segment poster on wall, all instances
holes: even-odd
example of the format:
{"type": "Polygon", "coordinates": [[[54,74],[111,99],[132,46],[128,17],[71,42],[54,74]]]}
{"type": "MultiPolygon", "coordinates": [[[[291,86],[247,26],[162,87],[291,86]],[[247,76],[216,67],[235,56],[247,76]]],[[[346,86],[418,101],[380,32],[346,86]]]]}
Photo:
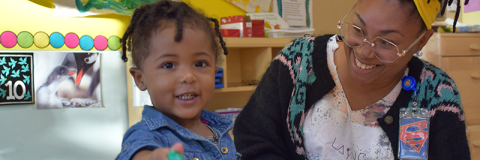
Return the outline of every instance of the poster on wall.
{"type": "Polygon", "coordinates": [[[101,95],[102,95],[100,79],[101,53],[97,52],[63,52],[56,51],[52,52],[34,52],[35,74],[35,84],[36,108],[39,109],[64,108],[81,108],[90,107],[96,108],[103,107],[101,95]]]}
{"type": "Polygon", "coordinates": [[[146,4],[154,3],[160,0],[53,0],[55,7],[54,12],[54,16],[59,17],[80,17],[92,15],[107,14],[118,14],[131,16],[136,8],[146,4]]]}
{"type": "Polygon", "coordinates": [[[299,28],[312,28],[313,24],[313,20],[312,1],[314,0],[305,0],[301,1],[293,0],[273,0],[273,5],[272,12],[278,13],[289,26],[299,28]]]}
{"type": "Polygon", "coordinates": [[[34,103],[33,80],[33,65],[32,61],[33,55],[32,53],[0,52],[0,105],[11,104],[23,104],[34,103]]]}

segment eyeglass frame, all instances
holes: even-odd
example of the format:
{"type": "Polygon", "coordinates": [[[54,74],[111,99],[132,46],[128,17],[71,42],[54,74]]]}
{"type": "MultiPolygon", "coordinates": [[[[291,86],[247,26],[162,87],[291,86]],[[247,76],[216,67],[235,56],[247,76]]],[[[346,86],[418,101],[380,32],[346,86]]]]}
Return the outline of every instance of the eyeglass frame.
{"type": "Polygon", "coordinates": [[[344,21],[347,16],[353,11],[356,6],[357,5],[354,5],[351,10],[347,13],[343,19],[337,23],[337,28],[339,29],[339,33],[342,34],[341,30],[341,26],[345,23],[348,25],[351,25],[356,28],[361,30],[362,32],[363,38],[364,38],[362,43],[360,45],[352,47],[344,40],[343,40],[345,36],[339,35],[342,36],[342,40],[339,40],[345,42],[346,45],[352,48],[357,47],[361,47],[363,46],[365,42],[370,44],[371,46],[371,51],[381,62],[386,63],[393,63],[399,58],[405,56],[408,51],[412,47],[424,36],[427,31],[424,31],[410,46],[405,49],[400,53],[397,45],[394,43],[382,37],[378,36],[371,40],[372,42],[371,42],[367,40],[365,35],[363,32],[362,28],[344,21]],[[397,50],[397,53],[398,57],[394,60],[390,62],[385,61],[379,58],[377,54],[373,51],[373,47],[375,47],[375,43],[371,43],[376,40],[378,38],[379,38],[386,41],[391,44],[395,46],[397,50]]]}

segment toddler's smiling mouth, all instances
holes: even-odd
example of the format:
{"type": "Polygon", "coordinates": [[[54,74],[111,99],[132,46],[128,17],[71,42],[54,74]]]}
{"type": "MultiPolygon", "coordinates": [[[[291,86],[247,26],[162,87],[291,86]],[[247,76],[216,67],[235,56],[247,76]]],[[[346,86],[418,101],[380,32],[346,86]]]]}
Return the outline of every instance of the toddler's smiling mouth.
{"type": "Polygon", "coordinates": [[[191,94],[184,94],[179,96],[175,96],[178,98],[184,100],[190,100],[195,98],[196,97],[198,96],[194,94],[189,93],[191,94]]]}

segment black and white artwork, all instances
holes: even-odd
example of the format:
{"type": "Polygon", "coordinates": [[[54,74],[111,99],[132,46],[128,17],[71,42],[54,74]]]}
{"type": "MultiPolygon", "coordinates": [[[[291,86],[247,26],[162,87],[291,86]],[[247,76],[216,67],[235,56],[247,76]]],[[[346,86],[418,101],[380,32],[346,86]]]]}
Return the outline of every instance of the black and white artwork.
{"type": "Polygon", "coordinates": [[[23,52],[0,52],[0,105],[11,104],[23,104],[34,103],[33,82],[33,63],[32,59],[33,57],[33,53],[23,52]]]}

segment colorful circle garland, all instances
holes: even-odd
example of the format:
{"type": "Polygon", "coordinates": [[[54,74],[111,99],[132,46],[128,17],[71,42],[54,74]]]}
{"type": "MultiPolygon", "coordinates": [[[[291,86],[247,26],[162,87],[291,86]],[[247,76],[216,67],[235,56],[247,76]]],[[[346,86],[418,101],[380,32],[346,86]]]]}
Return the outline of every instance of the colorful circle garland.
{"type": "Polygon", "coordinates": [[[17,42],[20,47],[24,48],[28,48],[32,46],[34,41],[33,36],[30,32],[24,31],[22,32],[20,32],[17,37],[18,41],[19,42],[17,42]]]}
{"type": "Polygon", "coordinates": [[[112,50],[117,50],[119,49],[121,45],[120,41],[121,39],[117,36],[111,36],[110,38],[109,36],[108,43],[108,47],[112,50]]]}
{"type": "Polygon", "coordinates": [[[106,38],[103,36],[99,36],[95,37],[94,41],[94,45],[97,50],[104,50],[106,49],[108,45],[108,41],[107,38],[106,38]]]}
{"type": "Polygon", "coordinates": [[[72,49],[77,47],[79,44],[79,38],[77,34],[73,33],[69,33],[65,35],[65,44],[68,48],[72,48],[72,49]]]}
{"type": "Polygon", "coordinates": [[[17,42],[17,38],[15,34],[16,33],[14,33],[10,31],[7,31],[3,32],[0,36],[0,42],[3,46],[7,48],[11,48],[15,46],[17,42]]]}
{"type": "Polygon", "coordinates": [[[41,31],[37,32],[33,35],[27,31],[22,31],[17,35],[11,31],[4,31],[0,36],[0,43],[3,47],[8,48],[13,48],[17,44],[23,48],[28,48],[34,45],[39,48],[46,48],[49,44],[54,48],[60,48],[64,46],[73,49],[80,46],[82,50],[91,50],[94,46],[96,50],[100,50],[102,51],[108,48],[112,50],[118,50],[121,46],[120,38],[117,36],[111,36],[107,39],[106,37],[101,35],[96,36],[94,40],[91,36],[87,35],[82,36],[81,38],[75,33],[70,32],[64,36],[58,32],[54,32],[49,35],[46,33],[41,31]]]}
{"type": "Polygon", "coordinates": [[[37,46],[39,48],[44,48],[48,46],[49,44],[49,37],[47,33],[43,32],[39,31],[41,32],[37,32],[34,36],[34,42],[35,46],[37,46]]]}
{"type": "Polygon", "coordinates": [[[55,48],[59,48],[63,46],[65,41],[64,42],[64,38],[62,34],[57,32],[55,32],[50,35],[50,45],[55,48]]]}
{"type": "Polygon", "coordinates": [[[94,45],[94,41],[93,40],[90,36],[86,35],[82,36],[80,39],[80,43],[79,41],[80,47],[84,50],[90,50],[92,49],[94,45]]]}

